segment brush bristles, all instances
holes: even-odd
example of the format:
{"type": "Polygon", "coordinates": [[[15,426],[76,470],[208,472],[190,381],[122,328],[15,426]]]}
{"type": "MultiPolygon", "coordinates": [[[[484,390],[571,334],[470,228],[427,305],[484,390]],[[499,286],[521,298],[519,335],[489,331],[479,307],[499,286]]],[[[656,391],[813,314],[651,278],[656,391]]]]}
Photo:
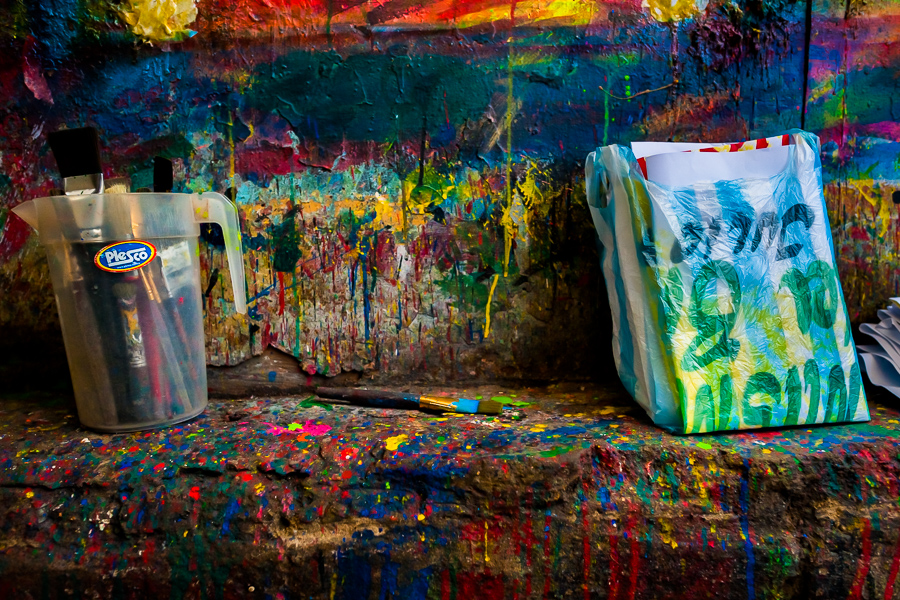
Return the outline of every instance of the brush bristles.
{"type": "Polygon", "coordinates": [[[478,410],[476,411],[480,414],[501,414],[502,410],[502,404],[498,402],[494,401],[479,401],[478,410]]]}

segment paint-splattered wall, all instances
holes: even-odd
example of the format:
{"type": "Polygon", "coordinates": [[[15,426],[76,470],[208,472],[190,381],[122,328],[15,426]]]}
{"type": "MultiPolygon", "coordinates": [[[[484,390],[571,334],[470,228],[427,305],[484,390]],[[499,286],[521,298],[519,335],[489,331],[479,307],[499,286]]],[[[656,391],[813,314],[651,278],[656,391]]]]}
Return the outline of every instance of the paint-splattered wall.
{"type": "Polygon", "coordinates": [[[211,236],[201,247],[210,363],[235,364],[272,344],[298,357],[307,371],[330,375],[349,370],[454,377],[478,376],[535,379],[590,376],[602,361],[611,337],[594,236],[584,201],[582,166],[586,154],[600,144],[648,138],[721,141],[760,137],[802,125],[822,136],[828,200],[847,301],[854,319],[866,318],[898,285],[893,263],[898,229],[890,200],[898,166],[900,127],[895,110],[900,6],[890,1],[698,0],[511,0],[249,0],[153,1],[58,0],[39,3],[11,0],[0,9],[0,332],[38,332],[57,328],[45,261],[33,235],[8,209],[59,184],[45,142],[49,130],[91,124],[101,129],[108,176],[129,175],[135,188],[150,184],[152,156],[168,156],[176,165],[176,191],[232,190],[241,212],[250,314],[234,316],[224,257],[211,236]]]}

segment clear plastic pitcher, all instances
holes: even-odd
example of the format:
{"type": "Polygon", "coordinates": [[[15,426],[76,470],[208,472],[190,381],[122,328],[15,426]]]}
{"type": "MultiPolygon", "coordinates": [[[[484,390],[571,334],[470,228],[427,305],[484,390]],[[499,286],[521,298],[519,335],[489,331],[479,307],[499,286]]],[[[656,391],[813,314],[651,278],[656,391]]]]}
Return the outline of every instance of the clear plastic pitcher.
{"type": "Polygon", "coordinates": [[[236,312],[247,313],[239,223],[235,206],[221,194],[132,193],[45,197],[23,203],[12,210],[37,230],[47,255],[81,424],[100,431],[129,431],[166,426],[190,419],[201,413],[208,403],[199,259],[199,223],[217,223],[223,228],[236,312]]]}

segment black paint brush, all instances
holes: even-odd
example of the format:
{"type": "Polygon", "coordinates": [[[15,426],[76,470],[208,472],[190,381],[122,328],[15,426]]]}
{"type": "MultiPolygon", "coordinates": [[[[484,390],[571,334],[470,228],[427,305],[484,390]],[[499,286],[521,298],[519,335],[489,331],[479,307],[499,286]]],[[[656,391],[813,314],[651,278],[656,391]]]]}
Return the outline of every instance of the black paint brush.
{"type": "Polygon", "coordinates": [[[484,414],[494,415],[502,413],[502,405],[496,401],[475,400],[460,398],[448,398],[389,391],[352,388],[341,388],[319,387],[314,391],[319,397],[344,400],[356,405],[384,408],[407,409],[419,409],[471,414],[484,414]]]}
{"type": "Polygon", "coordinates": [[[65,195],[74,195],[100,193],[104,192],[104,186],[100,158],[99,136],[97,130],[91,127],[55,131],[48,135],[48,141],[52,152],[56,160],[60,174],[63,178],[65,195]]]}
{"type": "Polygon", "coordinates": [[[163,157],[157,156],[153,160],[153,191],[157,193],[167,193],[171,192],[174,186],[173,165],[172,161],[163,157]]]}
{"type": "MultiPolygon", "coordinates": [[[[62,229],[83,243],[64,244],[66,274],[79,317],[77,325],[82,345],[96,349],[87,354],[99,410],[106,425],[111,426],[122,421],[123,416],[118,414],[114,398],[126,396],[128,388],[128,367],[123,348],[118,341],[124,339],[125,333],[121,320],[109,317],[116,314],[117,305],[111,289],[113,281],[109,274],[100,271],[93,265],[93,255],[103,244],[96,243],[102,238],[102,203],[56,202],[57,219],[62,229]]],[[[62,177],[64,193],[68,196],[102,193],[104,188],[101,164],[98,131],[92,127],[55,131],[48,135],[48,141],[62,177]]]]}

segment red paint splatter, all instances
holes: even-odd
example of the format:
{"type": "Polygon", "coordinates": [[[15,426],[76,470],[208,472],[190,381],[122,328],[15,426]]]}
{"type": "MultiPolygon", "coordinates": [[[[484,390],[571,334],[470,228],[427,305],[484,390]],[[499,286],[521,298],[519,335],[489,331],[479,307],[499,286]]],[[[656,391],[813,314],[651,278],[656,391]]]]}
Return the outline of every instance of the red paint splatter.
{"type": "Polygon", "coordinates": [[[194,486],[190,489],[189,493],[189,497],[195,500],[199,500],[200,496],[200,490],[198,486],[194,486]]]}

